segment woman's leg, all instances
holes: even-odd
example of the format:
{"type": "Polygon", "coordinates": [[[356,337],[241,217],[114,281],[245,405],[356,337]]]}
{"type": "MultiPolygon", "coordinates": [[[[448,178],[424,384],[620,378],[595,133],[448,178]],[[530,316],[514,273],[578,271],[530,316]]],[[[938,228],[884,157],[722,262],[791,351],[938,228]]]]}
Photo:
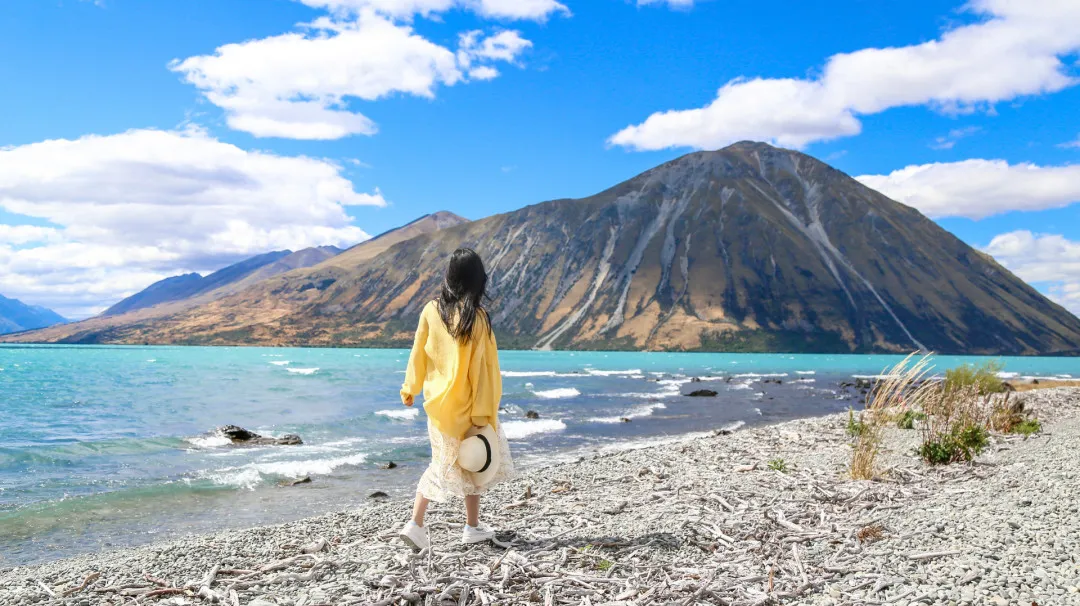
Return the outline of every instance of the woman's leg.
{"type": "Polygon", "coordinates": [[[423,527],[424,519],[429,502],[429,500],[422,493],[418,491],[415,499],[413,513],[413,520],[418,526],[423,527]]]}
{"type": "Polygon", "coordinates": [[[478,527],[479,523],[480,495],[467,495],[465,499],[467,522],[468,525],[474,528],[478,527]]]}

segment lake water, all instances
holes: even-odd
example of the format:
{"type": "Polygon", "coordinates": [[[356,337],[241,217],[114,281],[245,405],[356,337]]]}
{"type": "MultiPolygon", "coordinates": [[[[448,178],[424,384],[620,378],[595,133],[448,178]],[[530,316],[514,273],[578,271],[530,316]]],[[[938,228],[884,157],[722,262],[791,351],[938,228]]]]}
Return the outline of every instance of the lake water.
{"type": "MultiPolygon", "coordinates": [[[[0,567],[192,533],[278,522],[361,505],[375,489],[399,497],[410,496],[429,456],[423,410],[402,408],[397,395],[408,354],[404,350],[57,346],[1,346],[0,351],[0,567]],[[211,429],[233,423],[266,435],[301,434],[303,446],[237,448],[210,436],[211,429]],[[310,475],[313,483],[285,488],[280,482],[310,475]],[[388,460],[398,464],[394,470],[379,469],[388,460]]],[[[500,354],[504,374],[503,421],[518,465],[525,468],[722,427],[732,428],[845,410],[858,402],[837,384],[854,376],[875,375],[902,359],[894,356],[633,353],[508,351],[500,354]],[[694,398],[681,395],[699,387],[719,391],[715,398],[694,398]],[[526,411],[537,411],[540,419],[526,419],[526,411]]],[[[1008,372],[1038,377],[1080,377],[1080,358],[999,358],[1008,372]]],[[[984,359],[942,356],[936,360],[938,370],[984,359]]]]}

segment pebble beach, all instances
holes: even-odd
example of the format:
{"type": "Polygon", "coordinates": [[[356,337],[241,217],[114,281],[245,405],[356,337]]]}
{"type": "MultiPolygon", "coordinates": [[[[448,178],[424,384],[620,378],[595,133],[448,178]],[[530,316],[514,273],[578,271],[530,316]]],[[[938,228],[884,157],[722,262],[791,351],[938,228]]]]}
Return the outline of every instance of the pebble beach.
{"type": "Polygon", "coordinates": [[[1080,388],[1054,388],[1025,393],[1027,407],[1041,419],[1043,431],[1030,437],[994,435],[989,448],[972,463],[929,468],[914,453],[920,431],[888,429],[879,463],[880,479],[854,482],[845,474],[852,450],[844,413],[692,438],[541,468],[493,489],[483,502],[483,519],[501,530],[495,545],[459,546],[462,515],[458,502],[432,508],[427,519],[433,548],[414,554],[396,538],[396,530],[408,517],[411,503],[401,500],[359,505],[353,509],[280,525],[196,536],[140,547],[0,570],[0,605],[226,604],[260,606],[311,606],[325,604],[611,604],[831,604],[984,604],[1063,605],[1080,603],[1080,388]]]}

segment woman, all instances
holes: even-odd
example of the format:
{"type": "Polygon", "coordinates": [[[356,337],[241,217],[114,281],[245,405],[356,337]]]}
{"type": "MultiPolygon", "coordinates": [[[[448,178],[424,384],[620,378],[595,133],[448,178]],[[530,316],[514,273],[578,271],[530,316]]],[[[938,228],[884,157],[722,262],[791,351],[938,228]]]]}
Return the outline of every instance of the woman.
{"type": "Polygon", "coordinates": [[[428,434],[432,451],[432,461],[418,484],[412,519],[400,531],[401,538],[418,550],[430,546],[424,518],[429,501],[446,502],[451,496],[465,499],[466,519],[462,540],[466,544],[488,541],[494,537],[494,531],[479,523],[480,496],[490,485],[509,478],[514,472],[508,445],[497,418],[502,389],[497,348],[489,316],[483,306],[488,278],[480,256],[471,249],[457,249],[450,258],[440,296],[426,305],[421,314],[401,393],[403,404],[411,407],[417,394],[424,392],[424,408],[428,418],[428,434]],[[492,479],[484,485],[478,485],[471,474],[457,465],[458,449],[469,430],[490,425],[496,430],[497,440],[490,448],[499,448],[499,466],[492,479]]]}

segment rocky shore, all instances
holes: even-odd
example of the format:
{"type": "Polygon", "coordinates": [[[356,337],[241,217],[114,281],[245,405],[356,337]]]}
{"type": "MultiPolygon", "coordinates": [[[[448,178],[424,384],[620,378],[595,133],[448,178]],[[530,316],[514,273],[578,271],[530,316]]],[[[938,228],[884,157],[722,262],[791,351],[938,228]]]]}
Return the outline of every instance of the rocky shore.
{"type": "Polygon", "coordinates": [[[308,606],[323,604],[698,604],[762,605],[767,604],[1018,604],[1038,606],[1080,604],[1080,388],[1055,388],[1026,393],[1026,405],[1040,418],[1044,431],[1031,437],[993,436],[991,446],[973,463],[930,468],[913,454],[919,430],[888,429],[881,464],[888,471],[877,481],[852,481],[845,474],[851,451],[845,415],[833,415],[621,452],[539,470],[494,490],[484,501],[485,520],[502,529],[497,545],[459,546],[460,504],[434,508],[427,518],[434,548],[417,554],[405,549],[393,533],[408,516],[409,503],[395,501],[285,524],[195,537],[137,548],[0,571],[0,604],[210,604],[308,606]]]}

